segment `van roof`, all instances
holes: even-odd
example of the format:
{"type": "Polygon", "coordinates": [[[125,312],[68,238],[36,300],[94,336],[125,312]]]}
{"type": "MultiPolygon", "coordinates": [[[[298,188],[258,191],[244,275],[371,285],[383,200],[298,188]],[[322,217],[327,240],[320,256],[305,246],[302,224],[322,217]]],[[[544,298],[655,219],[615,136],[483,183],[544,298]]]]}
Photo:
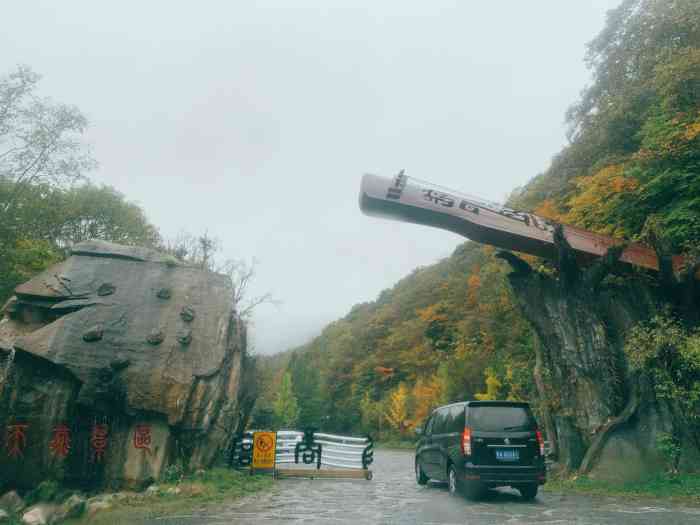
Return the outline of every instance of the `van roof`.
{"type": "Polygon", "coordinates": [[[468,401],[465,403],[469,406],[529,406],[529,402],[498,400],[488,400],[486,401],[468,401]]]}
{"type": "Polygon", "coordinates": [[[497,400],[466,400],[464,401],[455,402],[440,406],[435,408],[441,408],[458,405],[479,406],[529,406],[528,402],[519,401],[497,400]]]}

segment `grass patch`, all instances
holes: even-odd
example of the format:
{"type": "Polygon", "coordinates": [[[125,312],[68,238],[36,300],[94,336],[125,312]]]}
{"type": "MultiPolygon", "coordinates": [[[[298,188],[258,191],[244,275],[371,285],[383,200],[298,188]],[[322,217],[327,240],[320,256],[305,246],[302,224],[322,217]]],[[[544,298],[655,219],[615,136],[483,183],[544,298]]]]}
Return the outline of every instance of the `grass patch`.
{"type": "Polygon", "coordinates": [[[274,483],[271,475],[250,475],[247,471],[241,472],[225,468],[215,468],[196,475],[184,477],[181,481],[172,483],[158,483],[159,491],[154,494],[136,493],[118,500],[111,500],[112,509],[101,511],[90,519],[86,514],[79,519],[69,520],[64,523],[72,525],[81,525],[87,523],[101,525],[133,524],[139,521],[174,514],[195,511],[205,507],[234,499],[266,489],[274,483]],[[179,489],[179,493],[168,493],[168,489],[179,489]]]}
{"type": "Polygon", "coordinates": [[[597,495],[624,496],[634,498],[655,498],[700,505],[700,474],[683,474],[678,476],[663,475],[650,478],[645,480],[632,482],[618,482],[592,479],[586,476],[578,476],[570,478],[554,479],[548,481],[545,486],[545,490],[553,492],[573,492],[597,495]]]}

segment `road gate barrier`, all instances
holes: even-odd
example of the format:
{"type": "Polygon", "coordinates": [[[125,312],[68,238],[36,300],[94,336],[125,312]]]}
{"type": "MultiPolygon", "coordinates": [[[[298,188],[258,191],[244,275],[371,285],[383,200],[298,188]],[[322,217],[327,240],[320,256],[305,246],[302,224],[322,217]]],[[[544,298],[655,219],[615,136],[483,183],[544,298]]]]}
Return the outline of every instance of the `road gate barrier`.
{"type": "MultiPolygon", "coordinates": [[[[368,467],[373,463],[374,445],[371,437],[354,437],[328,433],[317,432],[313,430],[300,431],[290,430],[281,430],[276,432],[275,464],[275,477],[335,477],[372,479],[372,472],[368,467]],[[300,469],[286,468],[293,465],[304,465],[308,468],[300,469]]],[[[229,455],[229,466],[233,468],[250,468],[254,447],[254,433],[247,432],[235,437],[229,455]]]]}

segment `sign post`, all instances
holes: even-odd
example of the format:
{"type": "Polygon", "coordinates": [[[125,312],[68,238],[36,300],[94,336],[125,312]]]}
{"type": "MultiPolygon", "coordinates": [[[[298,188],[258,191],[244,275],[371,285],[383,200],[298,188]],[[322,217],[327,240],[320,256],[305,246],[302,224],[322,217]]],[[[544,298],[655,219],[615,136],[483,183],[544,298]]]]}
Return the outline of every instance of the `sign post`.
{"type": "Polygon", "coordinates": [[[274,470],[275,466],[276,446],[276,432],[255,432],[253,438],[253,457],[251,469],[251,474],[256,470],[274,470]]]}

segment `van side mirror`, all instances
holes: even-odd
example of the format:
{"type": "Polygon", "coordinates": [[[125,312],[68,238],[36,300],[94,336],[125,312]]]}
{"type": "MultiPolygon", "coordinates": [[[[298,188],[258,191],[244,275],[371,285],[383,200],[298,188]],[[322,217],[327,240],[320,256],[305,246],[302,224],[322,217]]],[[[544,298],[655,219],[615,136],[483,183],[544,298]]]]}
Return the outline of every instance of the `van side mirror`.
{"type": "Polygon", "coordinates": [[[421,427],[416,427],[414,431],[416,436],[420,437],[421,436],[423,435],[423,428],[421,427]]]}

